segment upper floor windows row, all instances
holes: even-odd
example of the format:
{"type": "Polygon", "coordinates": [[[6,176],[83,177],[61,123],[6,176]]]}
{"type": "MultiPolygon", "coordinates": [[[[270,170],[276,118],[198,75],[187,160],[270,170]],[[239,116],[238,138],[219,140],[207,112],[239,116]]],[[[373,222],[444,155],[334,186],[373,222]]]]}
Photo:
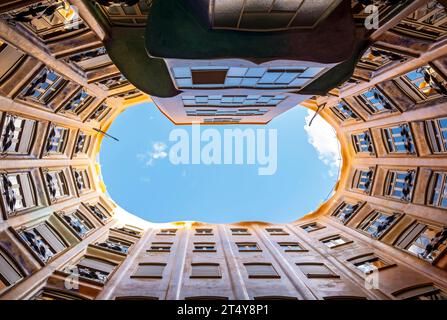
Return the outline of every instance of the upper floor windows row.
{"type": "Polygon", "coordinates": [[[286,96],[282,95],[243,95],[239,96],[217,95],[211,95],[209,96],[182,96],[182,100],[185,107],[189,107],[192,106],[196,107],[200,106],[209,107],[240,107],[259,106],[263,106],[274,107],[286,99],[286,96]]]}
{"type": "MultiPolygon", "coordinates": [[[[397,86],[392,94],[397,98],[399,89],[415,103],[420,103],[430,99],[438,98],[447,96],[447,82],[444,77],[430,65],[425,65],[396,78],[391,82],[397,86]]],[[[385,89],[377,87],[372,87],[352,97],[341,100],[335,105],[331,107],[332,112],[342,121],[346,121],[352,119],[357,120],[384,113],[398,111],[397,104],[385,93],[385,89]]],[[[405,110],[405,102],[403,106],[405,110]]]]}
{"type": "Polygon", "coordinates": [[[229,67],[208,66],[204,67],[174,67],[172,70],[176,83],[179,88],[189,88],[193,89],[198,88],[286,88],[299,88],[306,85],[322,72],[324,68],[312,67],[272,67],[268,68],[264,67],[229,67]]]}
{"type": "MultiPolygon", "coordinates": [[[[414,139],[410,124],[406,123],[401,124],[381,129],[387,152],[391,154],[415,154],[416,150],[415,139],[414,139]]],[[[436,119],[426,120],[424,125],[426,134],[427,143],[432,153],[436,154],[441,153],[447,153],[447,118],[440,118],[436,119]]],[[[375,150],[374,145],[374,139],[369,130],[352,134],[352,141],[355,153],[363,153],[374,154],[375,150]]]]}
{"type": "MultiPolygon", "coordinates": [[[[417,170],[413,169],[406,170],[388,169],[386,172],[384,182],[379,184],[383,186],[383,193],[379,189],[379,194],[383,196],[404,202],[410,202],[413,200],[413,196],[417,181],[417,170]]],[[[426,189],[426,205],[447,209],[447,172],[438,170],[434,170],[428,179],[428,183],[426,189]]],[[[351,188],[355,191],[366,194],[370,194],[375,180],[374,176],[375,170],[373,167],[368,169],[359,169],[355,170],[351,188]]]]}
{"type": "MultiPolygon", "coordinates": [[[[274,266],[270,263],[260,263],[244,263],[245,270],[248,278],[251,279],[276,279],[280,278],[280,275],[274,266]]],[[[222,272],[220,264],[216,263],[191,263],[190,278],[195,279],[217,279],[222,278],[222,272]]],[[[331,269],[322,263],[296,263],[297,267],[309,278],[340,278],[331,269]]],[[[149,278],[162,279],[166,267],[166,263],[142,263],[139,264],[131,277],[134,278],[149,278]]]]}
{"type": "MultiPolygon", "coordinates": [[[[409,124],[404,123],[401,124],[381,129],[387,152],[391,154],[416,154],[416,149],[412,132],[409,124]]],[[[362,132],[352,134],[352,141],[355,153],[375,154],[375,150],[373,138],[370,131],[367,130],[362,132]]]]}
{"type": "MultiPolygon", "coordinates": [[[[34,144],[37,138],[38,127],[44,125],[37,121],[12,114],[4,113],[0,123],[0,149],[2,154],[14,156],[17,155],[24,156],[31,155],[34,144]]],[[[71,133],[69,129],[50,122],[46,139],[43,146],[44,156],[59,155],[65,153],[71,133]]],[[[92,136],[79,130],[74,146],[74,155],[87,154],[88,152],[92,136]]]]}
{"type": "MultiPolygon", "coordinates": [[[[443,255],[447,246],[447,227],[441,227],[430,225],[424,222],[416,221],[403,231],[399,236],[393,245],[398,248],[406,251],[420,258],[428,261],[432,263],[436,262],[438,258],[443,255]]],[[[391,214],[375,210],[367,215],[357,226],[357,229],[363,233],[375,239],[379,239],[392,229],[398,222],[402,215],[398,213],[391,214]]],[[[357,205],[353,205],[347,202],[342,202],[334,211],[331,215],[343,223],[347,223],[352,217],[358,213],[360,207],[357,205]],[[344,214],[347,213],[349,218],[346,221],[344,214]]]]}
{"type": "Polygon", "coordinates": [[[406,18],[401,20],[397,26],[392,29],[396,32],[414,37],[435,41],[447,33],[447,28],[446,17],[447,15],[443,6],[438,0],[430,0],[425,5],[421,6],[406,18]]]}
{"type": "Polygon", "coordinates": [[[264,115],[271,110],[265,109],[247,109],[243,108],[245,109],[231,109],[227,110],[211,109],[205,109],[187,110],[186,112],[187,116],[260,116],[264,115]]]}
{"type": "MultiPolygon", "coordinates": [[[[19,214],[24,213],[28,210],[36,207],[45,203],[41,195],[38,191],[37,185],[40,179],[38,178],[37,171],[33,170],[29,171],[4,172],[0,176],[0,186],[1,196],[0,198],[5,218],[19,214]]],[[[57,202],[60,200],[65,199],[73,195],[73,191],[71,191],[69,178],[70,174],[68,169],[50,169],[42,169],[45,190],[47,191],[48,197],[50,202],[57,202]]],[[[86,168],[72,168],[75,185],[79,194],[86,192],[91,190],[91,186],[90,177],[86,168]]]]}

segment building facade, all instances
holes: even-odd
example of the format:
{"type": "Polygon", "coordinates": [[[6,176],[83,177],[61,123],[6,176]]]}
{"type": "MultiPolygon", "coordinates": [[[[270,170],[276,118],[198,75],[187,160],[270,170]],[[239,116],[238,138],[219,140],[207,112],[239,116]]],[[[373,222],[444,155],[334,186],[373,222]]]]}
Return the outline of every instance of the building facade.
{"type": "MultiPolygon", "coordinates": [[[[115,47],[110,43],[125,28],[135,28],[135,35],[144,32],[151,6],[151,1],[10,1],[0,3],[0,171],[0,299],[294,299],[303,300],[348,299],[395,300],[406,299],[445,299],[447,294],[447,46],[447,13],[443,3],[431,0],[402,1],[397,7],[378,2],[380,22],[378,29],[363,30],[362,37],[367,37],[369,45],[361,54],[350,79],[333,88],[326,94],[312,94],[295,103],[316,111],[335,128],[341,147],[343,162],[339,181],[331,198],[312,213],[294,222],[280,225],[263,222],[243,222],[221,225],[196,222],[150,223],[125,212],[109,198],[102,180],[98,156],[104,132],[121,112],[132,105],[153,99],[142,88],[153,86],[154,79],[136,79],[126,66],[116,65],[116,56],[128,47],[115,47]]],[[[363,27],[367,18],[364,1],[350,3],[356,30],[363,27]]],[[[235,28],[230,15],[226,19],[211,21],[213,30],[235,28]]],[[[165,66],[183,68],[189,63],[169,58],[165,66]]],[[[249,22],[252,12],[245,8],[236,12],[249,22]]],[[[227,80],[233,61],[225,63],[227,80]]],[[[284,13],[280,9],[262,13],[271,14],[284,13]]],[[[147,63],[161,69],[156,59],[147,63]]],[[[283,28],[283,19],[274,28],[283,28]]],[[[162,97],[164,88],[156,88],[162,97]]],[[[237,108],[242,101],[232,101],[237,108]]],[[[244,62],[258,65],[266,62],[244,62]]]]}

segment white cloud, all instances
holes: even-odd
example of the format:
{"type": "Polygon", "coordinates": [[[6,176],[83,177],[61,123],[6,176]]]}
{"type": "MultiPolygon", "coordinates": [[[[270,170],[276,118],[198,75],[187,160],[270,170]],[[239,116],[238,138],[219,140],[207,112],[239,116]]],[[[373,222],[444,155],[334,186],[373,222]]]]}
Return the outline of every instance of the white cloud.
{"type": "Polygon", "coordinates": [[[163,159],[167,157],[168,156],[167,149],[167,145],[162,142],[156,142],[151,145],[151,150],[144,153],[137,154],[137,158],[141,161],[145,161],[146,165],[150,166],[154,165],[155,160],[163,159]]]}
{"type": "Polygon", "coordinates": [[[329,167],[329,176],[333,177],[337,176],[341,165],[341,157],[337,138],[334,130],[321,116],[317,115],[313,121],[311,126],[308,125],[315,114],[313,110],[308,110],[308,114],[305,119],[306,123],[304,128],[308,135],[308,141],[316,150],[319,156],[319,158],[323,163],[329,167]]]}

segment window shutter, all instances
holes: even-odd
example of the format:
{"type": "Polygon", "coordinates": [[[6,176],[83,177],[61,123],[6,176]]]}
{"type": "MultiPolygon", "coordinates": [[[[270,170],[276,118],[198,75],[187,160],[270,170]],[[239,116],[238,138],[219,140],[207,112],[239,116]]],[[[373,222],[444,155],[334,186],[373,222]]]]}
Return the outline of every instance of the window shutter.
{"type": "Polygon", "coordinates": [[[0,74],[0,78],[1,78],[7,73],[9,73],[10,69],[14,67],[14,66],[24,55],[24,54],[20,52],[20,51],[9,45],[7,45],[1,52],[0,74]]]}
{"type": "Polygon", "coordinates": [[[0,272],[1,276],[5,279],[7,283],[5,284],[8,286],[15,284],[17,282],[22,279],[22,277],[18,271],[13,267],[13,262],[8,259],[0,250],[0,272]]]}
{"type": "Polygon", "coordinates": [[[426,228],[426,224],[417,223],[414,225],[402,234],[397,243],[396,246],[401,249],[406,249],[421,232],[426,228]]]}
{"type": "Polygon", "coordinates": [[[407,299],[416,297],[434,292],[436,292],[440,290],[432,285],[426,285],[428,286],[424,286],[411,289],[407,290],[400,290],[399,292],[392,294],[399,299],[407,299]]]}
{"type": "Polygon", "coordinates": [[[29,151],[34,131],[35,124],[36,122],[32,120],[25,120],[25,122],[22,131],[20,140],[20,144],[18,150],[19,153],[29,153],[29,151]]]}
{"type": "Polygon", "coordinates": [[[367,261],[374,260],[372,259],[378,258],[373,254],[369,254],[367,255],[363,255],[359,257],[353,257],[355,258],[348,259],[348,261],[355,265],[363,263],[367,261]]]}
{"type": "Polygon", "coordinates": [[[309,278],[313,278],[332,277],[337,277],[326,265],[322,264],[316,264],[311,263],[307,264],[297,264],[302,272],[309,278]]]}
{"type": "Polygon", "coordinates": [[[245,265],[249,277],[257,278],[258,277],[279,277],[276,271],[271,264],[249,264],[245,265]]]}
{"type": "Polygon", "coordinates": [[[116,266],[108,262],[97,259],[90,258],[84,256],[78,264],[77,265],[89,268],[109,274],[114,270],[116,266]]]}
{"type": "Polygon", "coordinates": [[[19,176],[21,187],[22,185],[23,199],[25,203],[24,206],[28,208],[34,206],[35,204],[34,194],[29,174],[20,174],[19,176]]]}
{"type": "Polygon", "coordinates": [[[166,265],[164,264],[140,264],[132,277],[145,278],[162,278],[164,269],[166,265]]]}
{"type": "Polygon", "coordinates": [[[59,238],[50,228],[46,223],[39,224],[35,229],[46,241],[50,246],[50,247],[54,249],[57,253],[63,251],[66,247],[65,245],[59,238]]]}
{"type": "Polygon", "coordinates": [[[212,278],[221,277],[219,265],[194,265],[193,264],[192,269],[191,277],[212,278]]]}

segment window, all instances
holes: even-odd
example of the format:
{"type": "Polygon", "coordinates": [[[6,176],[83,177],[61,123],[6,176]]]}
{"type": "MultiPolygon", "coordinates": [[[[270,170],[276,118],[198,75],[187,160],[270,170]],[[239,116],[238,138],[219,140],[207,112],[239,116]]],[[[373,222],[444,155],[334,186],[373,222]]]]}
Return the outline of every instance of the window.
{"type": "Polygon", "coordinates": [[[295,297],[287,296],[256,296],[258,297],[253,297],[253,300],[287,300],[292,300],[294,301],[299,300],[295,297]]]}
{"type": "Polygon", "coordinates": [[[110,216],[108,212],[101,204],[98,203],[94,205],[86,204],[87,207],[100,221],[105,222],[110,218],[110,216]]]}
{"type": "Polygon", "coordinates": [[[60,154],[64,153],[65,149],[68,139],[69,133],[69,129],[61,127],[51,124],[50,126],[45,149],[46,154],[50,155],[53,154],[60,154]]]}
{"type": "Polygon", "coordinates": [[[44,105],[48,104],[68,81],[63,78],[55,72],[45,67],[42,71],[37,74],[30,83],[30,84],[25,87],[20,94],[20,97],[26,100],[30,100],[38,103],[44,105]]]}
{"type": "Polygon", "coordinates": [[[432,206],[443,208],[447,208],[447,172],[434,172],[431,178],[430,183],[428,189],[429,194],[428,199],[428,204],[432,206]]]}
{"type": "Polygon", "coordinates": [[[429,98],[447,94],[447,91],[444,85],[444,81],[434,69],[429,66],[425,66],[409,72],[402,77],[403,82],[409,86],[412,91],[417,94],[418,97],[423,100],[429,98]]]}
{"type": "Polygon", "coordinates": [[[298,266],[301,271],[302,272],[309,278],[339,278],[339,276],[335,274],[332,270],[322,263],[297,263],[296,265],[298,266]]]}
{"type": "Polygon", "coordinates": [[[413,154],[416,152],[410,128],[408,124],[402,124],[400,125],[383,129],[383,132],[386,143],[387,148],[389,153],[402,153],[413,154]]]}
{"type": "Polygon", "coordinates": [[[388,231],[397,220],[400,215],[396,213],[392,214],[387,214],[377,211],[372,213],[360,224],[359,229],[365,232],[374,238],[379,238],[388,231]]]}
{"type": "Polygon", "coordinates": [[[23,118],[13,115],[5,113],[2,124],[2,128],[0,138],[1,148],[1,152],[8,154],[25,155],[29,154],[33,141],[33,139],[37,124],[37,121],[27,119],[23,118]]]}
{"type": "Polygon", "coordinates": [[[194,247],[193,251],[196,252],[216,252],[216,248],[215,243],[207,242],[201,242],[199,243],[194,243],[194,247]]]}
{"type": "Polygon", "coordinates": [[[46,262],[50,259],[56,254],[61,252],[67,247],[62,239],[53,229],[48,223],[44,222],[34,227],[17,231],[19,235],[25,242],[29,247],[38,257],[41,261],[46,262]]]}
{"type": "Polygon", "coordinates": [[[267,279],[272,278],[270,279],[280,278],[279,274],[277,272],[271,263],[246,263],[244,265],[246,269],[249,278],[254,279],[267,279]]]}
{"type": "Polygon", "coordinates": [[[115,300],[126,300],[137,301],[154,300],[159,300],[159,298],[158,297],[150,296],[118,296],[120,297],[115,297],[115,300]]]}
{"type": "Polygon", "coordinates": [[[377,88],[372,88],[359,96],[359,98],[370,114],[375,114],[386,111],[390,111],[394,109],[392,104],[389,99],[384,96],[377,88]]]}
{"type": "Polygon", "coordinates": [[[84,71],[88,71],[93,70],[112,64],[112,62],[106,51],[105,47],[97,48],[75,54],[65,59],[65,61],[74,64],[80,68],[84,71]]]}
{"type": "Polygon", "coordinates": [[[91,138],[91,136],[88,136],[84,133],[80,131],[77,138],[75,146],[75,154],[81,154],[79,153],[87,154],[88,151],[91,138]]]}
{"type": "Polygon", "coordinates": [[[69,292],[65,291],[46,288],[45,288],[41,290],[36,294],[36,295],[32,297],[32,300],[87,300],[87,299],[79,295],[72,293],[74,292],[69,292]]]}
{"type": "Polygon", "coordinates": [[[44,173],[47,188],[50,198],[52,202],[65,197],[69,195],[69,192],[67,183],[64,172],[61,170],[59,171],[48,171],[44,173]]]}
{"type": "Polygon", "coordinates": [[[394,296],[399,299],[405,300],[409,299],[414,300],[447,300],[447,293],[443,291],[431,284],[426,285],[422,285],[404,289],[393,293],[394,296]]]}
{"type": "Polygon", "coordinates": [[[109,20],[112,25],[121,26],[145,26],[147,22],[147,17],[152,0],[142,0],[138,1],[126,1],[132,5],[127,5],[124,0],[119,3],[114,3],[111,5],[102,5],[101,8],[104,13],[109,20]]]}
{"type": "Polygon", "coordinates": [[[290,235],[287,232],[280,228],[266,228],[265,230],[271,235],[290,235]]]}
{"type": "Polygon", "coordinates": [[[385,190],[385,195],[389,197],[408,202],[411,201],[413,188],[414,188],[414,182],[416,173],[415,170],[410,170],[408,171],[389,171],[387,177],[385,185],[386,185],[385,190]]]}
{"type": "Polygon", "coordinates": [[[219,300],[229,300],[228,297],[218,296],[193,296],[191,297],[185,297],[184,300],[200,300],[205,301],[212,300],[210,301],[219,300]]]}
{"type": "Polygon", "coordinates": [[[276,107],[280,103],[286,99],[286,96],[280,95],[251,95],[231,96],[213,95],[208,96],[182,96],[182,100],[185,107],[200,107],[198,106],[207,107],[252,107],[257,106],[276,107]]]}
{"type": "Polygon", "coordinates": [[[10,45],[5,43],[0,40],[0,83],[1,83],[14,73],[14,72],[21,63],[26,56],[25,54],[10,45]]]}
{"type": "Polygon", "coordinates": [[[195,231],[195,235],[213,235],[213,230],[211,229],[196,229],[195,231]]]}
{"type": "Polygon", "coordinates": [[[237,67],[215,66],[176,67],[172,69],[172,73],[179,88],[253,88],[302,88],[323,72],[324,68],[314,67],[297,67],[293,66],[273,67],[269,68],[263,67],[237,67]]]}
{"type": "Polygon", "coordinates": [[[240,242],[236,244],[239,251],[240,252],[258,252],[262,251],[256,242],[240,242]]]}
{"type": "Polygon", "coordinates": [[[147,278],[160,279],[163,277],[163,273],[166,266],[166,264],[164,263],[140,263],[131,278],[147,278]]]}
{"type": "Polygon", "coordinates": [[[151,245],[149,250],[146,251],[150,252],[170,252],[171,248],[173,244],[172,242],[153,242],[151,245]]]}
{"type": "Polygon", "coordinates": [[[373,254],[367,254],[369,255],[364,255],[360,257],[353,258],[348,260],[349,261],[358,269],[363,273],[365,274],[369,274],[375,271],[378,271],[384,268],[392,266],[391,265],[391,264],[387,262],[373,254]]]}
{"type": "Polygon", "coordinates": [[[143,230],[136,227],[131,226],[127,225],[117,228],[116,229],[116,230],[132,236],[140,237],[142,233],[143,230]]]}
{"type": "Polygon", "coordinates": [[[304,252],[306,251],[299,243],[295,242],[278,242],[279,246],[285,251],[283,252],[304,252]]]}
{"type": "Polygon", "coordinates": [[[14,260],[4,251],[0,248],[0,293],[6,288],[12,286],[21,280],[23,276],[20,270],[17,266],[14,260]]]}
{"type": "Polygon", "coordinates": [[[370,131],[366,131],[361,133],[355,134],[352,135],[352,139],[354,147],[355,152],[358,153],[367,153],[372,154],[374,153],[374,149],[371,136],[369,132],[370,131]]]}
{"type": "Polygon", "coordinates": [[[129,84],[129,81],[121,74],[117,75],[115,75],[115,76],[104,79],[97,82],[99,86],[100,87],[104,90],[111,90],[119,88],[125,86],[129,84]]]}
{"type": "Polygon", "coordinates": [[[202,70],[198,68],[191,69],[192,85],[211,85],[213,84],[222,85],[225,83],[225,79],[227,75],[227,71],[226,69],[222,70],[205,70],[207,69],[202,70]]]}
{"type": "Polygon", "coordinates": [[[329,248],[336,248],[342,245],[347,244],[352,242],[343,237],[339,235],[335,235],[321,240],[322,243],[329,248]]]}
{"type": "Polygon", "coordinates": [[[91,257],[83,257],[77,264],[73,271],[72,269],[73,274],[77,274],[81,277],[101,283],[105,283],[108,279],[109,275],[113,272],[117,265],[102,259],[91,257]]]}
{"type": "Polygon", "coordinates": [[[374,47],[369,47],[359,61],[358,66],[372,71],[376,71],[386,66],[395,61],[399,61],[401,62],[406,60],[405,56],[398,54],[394,52],[388,51],[374,47]]]}
{"type": "Polygon", "coordinates": [[[351,119],[359,119],[359,117],[358,116],[346,102],[342,100],[340,100],[335,106],[331,108],[333,112],[339,119],[343,121],[351,119]]]}
{"type": "Polygon", "coordinates": [[[161,235],[174,236],[176,235],[177,229],[161,229],[157,234],[157,235],[161,235]]]}
{"type": "Polygon", "coordinates": [[[79,192],[81,192],[81,193],[89,189],[90,189],[90,185],[89,178],[87,171],[87,169],[73,169],[74,178],[76,186],[79,192]]]}
{"type": "Polygon", "coordinates": [[[232,231],[232,235],[250,235],[250,232],[249,234],[248,229],[242,228],[232,228],[231,231],[232,231]]]}
{"type": "Polygon", "coordinates": [[[96,245],[106,249],[115,251],[123,254],[127,254],[131,245],[132,245],[132,242],[126,241],[125,240],[113,237],[108,237],[108,239],[102,242],[100,242],[96,243],[96,245]]]}
{"type": "Polygon", "coordinates": [[[62,217],[70,227],[70,228],[74,230],[76,234],[82,238],[92,230],[94,229],[94,227],[92,223],[82,215],[79,211],[74,211],[76,212],[68,213],[62,213],[62,217]]]}
{"type": "Polygon", "coordinates": [[[82,89],[62,107],[61,111],[66,112],[70,112],[76,114],[78,114],[84,110],[94,98],[87,93],[85,89],[82,88],[82,89]]]}
{"type": "Polygon", "coordinates": [[[341,223],[345,224],[346,223],[354,216],[358,209],[359,209],[360,205],[359,203],[355,204],[351,204],[346,202],[344,202],[334,211],[335,212],[331,215],[338,219],[341,223]]]}
{"type": "Polygon", "coordinates": [[[142,95],[141,91],[138,90],[138,89],[135,89],[125,92],[114,95],[113,97],[122,98],[126,100],[129,100],[138,97],[142,95]]]}
{"type": "Polygon", "coordinates": [[[211,263],[208,264],[204,263],[196,263],[198,264],[193,264],[191,265],[192,269],[190,278],[220,278],[222,277],[219,264],[215,264],[211,263]]]}
{"type": "Polygon", "coordinates": [[[353,180],[353,189],[355,189],[366,194],[369,194],[371,190],[373,182],[374,171],[375,170],[371,168],[366,170],[360,169],[362,170],[356,170],[353,180]]]}
{"type": "Polygon", "coordinates": [[[1,190],[1,197],[3,201],[3,205],[5,209],[6,214],[10,216],[21,211],[28,209],[37,205],[37,201],[34,190],[33,184],[31,178],[30,173],[2,173],[0,182],[1,190]]]}
{"type": "Polygon", "coordinates": [[[440,118],[438,119],[430,120],[426,121],[426,127],[430,145],[433,153],[447,153],[447,118],[440,118]]]}
{"type": "Polygon", "coordinates": [[[18,11],[10,11],[11,19],[22,24],[26,28],[45,42],[53,41],[64,38],[79,32],[79,30],[85,29],[86,27],[81,18],[76,14],[76,10],[65,0],[61,0],[41,5],[33,5],[22,8],[18,11]]]}
{"type": "Polygon", "coordinates": [[[432,262],[436,261],[436,259],[442,255],[446,248],[447,244],[447,227],[441,228],[434,227],[420,222],[416,222],[403,232],[396,243],[396,246],[401,249],[405,250],[414,255],[422,259],[432,262]]]}
{"type": "Polygon", "coordinates": [[[308,233],[319,230],[325,227],[321,225],[316,222],[312,222],[314,223],[311,223],[301,226],[302,229],[308,233]]]}
{"type": "Polygon", "coordinates": [[[107,104],[106,103],[102,103],[97,107],[89,117],[88,120],[91,120],[100,121],[110,112],[111,108],[107,106],[107,104]]]}

